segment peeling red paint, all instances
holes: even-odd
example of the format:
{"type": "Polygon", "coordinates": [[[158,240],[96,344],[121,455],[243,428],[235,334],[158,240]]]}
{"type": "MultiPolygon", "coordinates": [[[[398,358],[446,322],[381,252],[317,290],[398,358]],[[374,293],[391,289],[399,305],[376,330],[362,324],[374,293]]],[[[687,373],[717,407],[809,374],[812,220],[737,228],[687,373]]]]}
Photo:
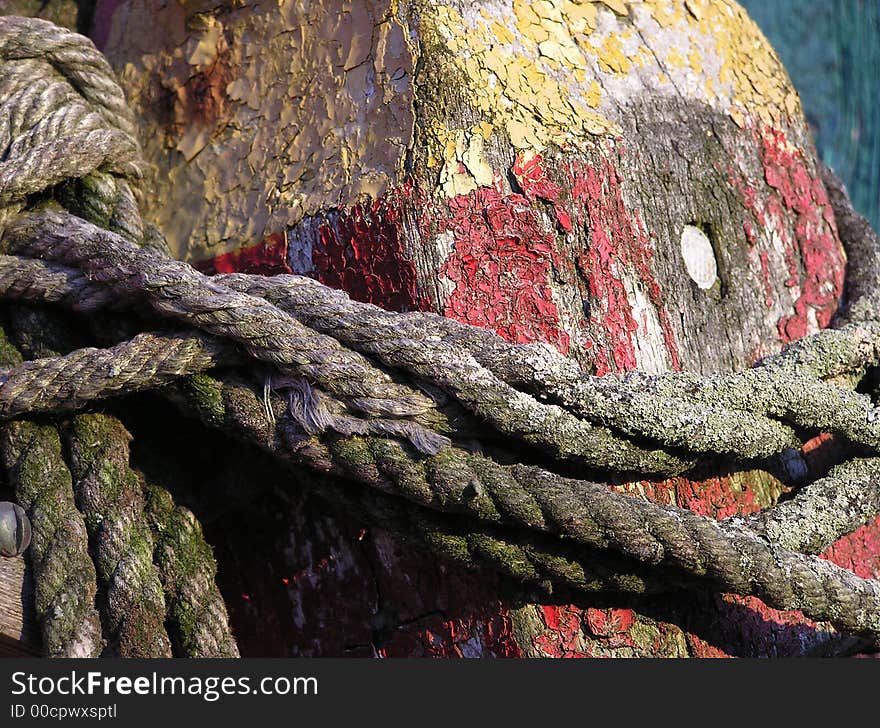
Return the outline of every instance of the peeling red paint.
{"type": "Polygon", "coordinates": [[[551,181],[544,167],[542,155],[520,151],[516,156],[512,168],[512,172],[524,195],[530,201],[541,199],[551,202],[557,202],[561,194],[561,188],[551,181]]]}
{"type": "Polygon", "coordinates": [[[548,631],[534,637],[533,645],[538,653],[547,657],[561,658],[575,656],[581,656],[584,646],[582,636],[582,611],[576,607],[566,606],[545,605],[540,607],[540,615],[548,631]]]}
{"type": "Polygon", "coordinates": [[[524,195],[528,200],[533,201],[540,199],[552,203],[557,222],[564,232],[571,232],[573,228],[570,214],[561,203],[563,189],[551,180],[545,167],[543,157],[539,154],[521,151],[516,156],[511,171],[524,195]]]}
{"type": "Polygon", "coordinates": [[[880,516],[850,534],[843,537],[820,555],[825,558],[865,579],[880,579],[880,516]]]}
{"type": "Polygon", "coordinates": [[[605,609],[587,608],[586,613],[586,624],[591,634],[597,637],[610,637],[614,635],[626,634],[635,622],[634,612],[629,609],[605,609]]]}
{"type": "Polygon", "coordinates": [[[663,303],[662,290],[651,269],[653,246],[637,211],[629,212],[623,200],[618,173],[611,161],[605,157],[599,164],[592,165],[574,161],[567,166],[576,220],[589,226],[590,240],[587,251],[578,257],[577,263],[588,284],[591,301],[590,332],[595,344],[595,366],[597,374],[628,371],[637,367],[634,338],[638,328],[624,283],[626,273],[635,273],[650,300],[656,307],[664,339],[673,369],[680,369],[680,360],[668,312],[663,303]]]}
{"type": "Polygon", "coordinates": [[[287,253],[288,249],[286,234],[282,233],[273,233],[256,245],[244,248],[221,255],[209,260],[197,263],[194,267],[208,274],[237,272],[270,275],[293,272],[288,263],[287,253]]]}
{"type": "Polygon", "coordinates": [[[326,285],[344,290],[355,300],[372,303],[394,311],[422,310],[427,305],[416,291],[416,275],[414,263],[406,250],[401,219],[401,202],[394,194],[370,204],[358,204],[347,210],[340,210],[318,228],[318,238],[311,249],[315,277],[326,285]]]}
{"type": "Polygon", "coordinates": [[[671,478],[660,481],[645,481],[613,487],[613,489],[633,495],[639,494],[654,502],[672,504],[711,518],[721,519],[738,514],[749,513],[759,510],[760,506],[755,500],[754,493],[751,488],[744,487],[730,476],[720,476],[699,480],[691,480],[680,477],[671,478]]]}
{"type": "MultiPolygon", "coordinates": [[[[803,153],[791,146],[782,130],[766,127],[755,131],[755,139],[759,146],[765,193],[758,195],[752,182],[746,182],[732,166],[728,171],[731,184],[739,191],[745,207],[751,211],[760,226],[771,228],[782,243],[787,272],[786,286],[797,290],[793,314],[780,318],[777,325],[779,338],[784,342],[793,341],[829,324],[836,310],[843,288],[845,257],[838,238],[832,210],[820,178],[809,171],[803,153]],[[793,214],[796,218],[793,227],[787,222],[793,214]]],[[[762,279],[769,280],[768,259],[761,253],[762,279]]],[[[750,244],[754,244],[748,226],[745,231],[750,244]]]]}
{"type": "Polygon", "coordinates": [[[564,354],[569,350],[570,336],[562,327],[559,311],[549,284],[552,267],[557,255],[554,234],[543,226],[539,215],[526,197],[515,193],[506,195],[497,187],[483,187],[465,195],[459,195],[448,202],[448,215],[437,222],[437,232],[452,232],[455,247],[440,267],[439,276],[455,286],[446,301],[443,314],[451,318],[493,330],[509,341],[517,343],[542,342],[551,344],[564,354]]]}

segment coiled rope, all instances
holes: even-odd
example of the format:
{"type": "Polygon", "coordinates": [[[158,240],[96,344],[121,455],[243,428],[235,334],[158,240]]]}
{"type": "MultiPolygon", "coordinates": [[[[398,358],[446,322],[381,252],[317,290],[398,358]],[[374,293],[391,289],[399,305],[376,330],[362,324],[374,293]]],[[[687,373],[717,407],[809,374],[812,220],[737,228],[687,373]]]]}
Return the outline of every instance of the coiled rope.
{"type": "MultiPolygon", "coordinates": [[[[204,275],[164,253],[160,238],[139,217],[135,196],[142,163],[130,111],[106,61],[88,40],[43,21],[0,17],[0,298],[110,313],[130,335],[100,348],[74,348],[18,362],[11,354],[0,371],[0,417],[7,420],[42,412],[69,413],[96,399],[153,388],[205,423],[256,444],[310,479],[324,496],[468,565],[486,565],[549,590],[645,592],[695,586],[759,597],[774,608],[800,609],[809,617],[875,640],[880,638],[880,582],[861,578],[814,555],[880,513],[880,411],[855,386],[880,359],[880,242],[829,171],[823,173],[849,260],[845,304],[832,328],[801,340],[745,372],[709,377],[686,373],[592,377],[546,346],[509,344],[490,332],[426,313],[393,314],[299,276],[204,275]],[[684,473],[723,460],[762,463],[801,446],[815,430],[832,433],[859,454],[801,489],[794,497],[756,515],[719,521],[619,493],[571,473],[656,476],[684,473]],[[525,452],[534,464],[504,464],[498,453],[525,452]],[[484,454],[467,445],[476,436],[488,448],[484,454]],[[166,328],[143,332],[144,317],[166,328]],[[242,374],[208,374],[221,365],[242,374]]],[[[48,654],[236,654],[213,575],[213,560],[192,519],[129,468],[125,429],[114,419],[85,413],[55,427],[19,419],[3,427],[0,449],[18,498],[33,518],[37,608],[48,654]],[[52,479],[35,478],[30,458],[53,463],[52,479]],[[111,489],[95,474],[100,467],[120,475],[111,489]],[[63,528],[79,536],[58,543],[63,528]],[[63,455],[58,433],[69,441],[63,455]]],[[[28,336],[11,337],[26,353],[28,336]]]]}

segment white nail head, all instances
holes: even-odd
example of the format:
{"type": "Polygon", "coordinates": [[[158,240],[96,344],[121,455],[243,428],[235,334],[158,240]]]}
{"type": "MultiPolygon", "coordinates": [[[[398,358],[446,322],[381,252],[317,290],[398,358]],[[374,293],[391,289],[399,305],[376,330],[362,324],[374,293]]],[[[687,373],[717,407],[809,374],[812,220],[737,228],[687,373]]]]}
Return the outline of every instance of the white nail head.
{"type": "Polygon", "coordinates": [[[690,225],[685,225],[681,237],[681,251],[687,272],[700,289],[706,290],[712,287],[717,279],[717,265],[713,248],[708,237],[700,228],[690,225]]]}

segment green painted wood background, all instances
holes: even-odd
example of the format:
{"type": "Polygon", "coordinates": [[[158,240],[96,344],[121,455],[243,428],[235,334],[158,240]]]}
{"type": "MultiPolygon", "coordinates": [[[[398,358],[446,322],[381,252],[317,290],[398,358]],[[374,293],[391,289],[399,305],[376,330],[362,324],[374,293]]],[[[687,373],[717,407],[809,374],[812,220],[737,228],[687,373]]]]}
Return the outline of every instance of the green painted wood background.
{"type": "Polygon", "coordinates": [[[880,0],[739,0],[762,30],[779,54],[801,96],[807,116],[813,129],[819,154],[844,180],[857,209],[870,219],[875,229],[880,229],[880,0]]]}

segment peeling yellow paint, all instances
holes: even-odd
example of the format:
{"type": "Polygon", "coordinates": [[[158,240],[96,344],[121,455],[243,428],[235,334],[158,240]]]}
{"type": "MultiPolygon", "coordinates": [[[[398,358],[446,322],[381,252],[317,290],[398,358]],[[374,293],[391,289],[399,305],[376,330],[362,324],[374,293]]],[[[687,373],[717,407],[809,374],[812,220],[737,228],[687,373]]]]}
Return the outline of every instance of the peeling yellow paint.
{"type": "Polygon", "coordinates": [[[666,64],[676,67],[678,55],[686,53],[691,76],[701,80],[706,98],[721,98],[723,88],[730,88],[726,110],[737,125],[744,126],[751,114],[767,124],[779,124],[787,117],[802,114],[799,99],[778,56],[745,11],[732,0],[686,0],[683,4],[664,0],[644,0],[640,5],[661,29],[677,35],[680,45],[671,48],[666,57],[666,64]],[[708,62],[717,59],[719,66],[717,72],[707,72],[708,62]]]}
{"type": "MultiPolygon", "coordinates": [[[[467,13],[466,7],[448,3],[426,3],[421,6],[420,31],[436,37],[449,53],[449,58],[475,107],[494,128],[503,130],[515,148],[543,148],[550,144],[564,145],[577,144],[592,135],[620,134],[619,126],[597,111],[602,93],[601,86],[588,70],[596,63],[590,58],[601,57],[606,66],[624,72],[633,66],[616,37],[610,36],[602,40],[604,47],[598,50],[585,41],[596,26],[597,10],[593,3],[577,3],[570,0],[512,0],[508,3],[487,3],[477,12],[467,13]]],[[[458,161],[449,142],[459,131],[439,123],[432,125],[432,132],[442,152],[431,151],[430,160],[444,159],[447,180],[455,179],[456,167],[449,161],[458,161]]],[[[454,188],[450,181],[445,190],[454,188]]]]}
{"type": "Polygon", "coordinates": [[[492,184],[494,174],[486,159],[484,149],[484,140],[482,136],[478,134],[470,134],[469,143],[467,148],[463,155],[462,160],[469,173],[472,175],[477,185],[482,186],[487,186],[492,184]]]}
{"type": "Polygon", "coordinates": [[[213,62],[217,57],[220,48],[220,44],[222,36],[222,24],[209,16],[205,19],[206,27],[202,36],[196,40],[195,45],[187,60],[190,65],[195,66],[206,66],[213,62]]]}
{"type": "Polygon", "coordinates": [[[174,251],[203,257],[266,235],[335,204],[351,204],[365,196],[379,196],[402,178],[404,160],[411,149],[438,177],[443,194],[459,194],[494,182],[488,149],[544,150],[549,146],[584,149],[601,136],[620,136],[628,105],[658,96],[682,96],[710,106],[743,127],[756,120],[778,124],[801,114],[800,103],[777,56],[745,12],[731,0],[598,0],[321,0],[255,0],[247,7],[227,4],[213,11],[198,11],[174,2],[157,7],[148,0],[122,0],[107,49],[142,123],[148,157],[157,161],[149,204],[156,222],[172,233],[174,251]],[[193,88],[194,79],[222,98],[221,118],[179,120],[179,107],[198,102],[202,88],[193,88]],[[173,123],[155,109],[171,98],[173,123]],[[417,112],[421,134],[413,140],[417,112]]]}
{"type": "MultiPolygon", "coordinates": [[[[485,0],[476,11],[464,0],[419,3],[419,32],[436,38],[449,53],[448,64],[454,69],[463,94],[489,123],[506,134],[515,149],[579,145],[598,135],[620,135],[620,113],[630,101],[656,93],[683,93],[714,106],[742,125],[752,113],[766,122],[800,112],[799,101],[775,53],[740,6],[728,0],[645,0],[641,2],[576,2],[572,0],[485,0]]],[[[441,164],[455,157],[446,138],[454,138],[458,130],[439,121],[429,124],[437,147],[429,153],[432,162],[441,164]]]]}
{"type": "Polygon", "coordinates": [[[231,2],[207,13],[171,2],[159,12],[151,0],[124,0],[114,15],[114,29],[105,50],[121,74],[123,85],[141,123],[146,154],[155,164],[147,204],[151,218],[172,237],[169,242],[176,254],[200,259],[257,241],[331,205],[352,204],[365,195],[379,196],[401,179],[403,161],[412,139],[413,122],[412,54],[405,31],[389,0],[323,0],[319,4],[289,0],[255,0],[244,7],[231,2]],[[203,120],[192,114],[169,126],[166,115],[157,113],[165,99],[198,105],[200,74],[216,86],[220,82],[210,75],[223,66],[222,87],[210,89],[223,97],[222,117],[203,120]]]}
{"type": "Polygon", "coordinates": [[[599,49],[598,60],[600,69],[604,70],[610,73],[625,74],[631,70],[633,65],[630,59],[625,55],[623,47],[623,39],[630,36],[630,33],[617,34],[611,33],[607,35],[599,49]]]}
{"type": "Polygon", "coordinates": [[[602,0],[602,4],[603,4],[617,14],[623,16],[628,15],[628,9],[626,3],[621,0],[602,0]]]}

